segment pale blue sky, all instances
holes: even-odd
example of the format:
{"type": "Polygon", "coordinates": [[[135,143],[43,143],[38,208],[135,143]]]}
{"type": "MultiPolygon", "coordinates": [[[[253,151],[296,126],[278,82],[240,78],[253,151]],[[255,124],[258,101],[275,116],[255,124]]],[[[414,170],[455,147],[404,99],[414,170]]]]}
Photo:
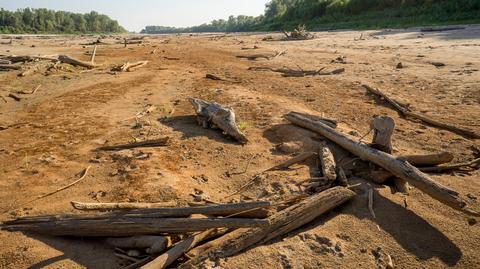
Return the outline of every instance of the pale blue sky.
{"type": "Polygon", "coordinates": [[[46,0],[0,0],[0,7],[9,10],[14,10],[27,7],[38,8],[46,8],[50,9],[84,13],[94,10],[107,15],[119,21],[120,24],[131,31],[139,31],[147,25],[156,25],[181,27],[197,25],[208,22],[214,19],[226,18],[230,15],[250,15],[255,16],[263,14],[264,8],[268,0],[47,0],[46,0]]]}

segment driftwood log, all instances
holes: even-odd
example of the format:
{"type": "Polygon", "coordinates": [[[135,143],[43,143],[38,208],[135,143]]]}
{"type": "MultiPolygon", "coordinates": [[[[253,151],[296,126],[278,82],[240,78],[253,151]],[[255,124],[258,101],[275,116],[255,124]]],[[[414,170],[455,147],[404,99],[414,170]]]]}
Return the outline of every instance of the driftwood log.
{"type": "Polygon", "coordinates": [[[260,227],[268,225],[269,221],[265,219],[216,218],[139,218],[117,217],[110,217],[106,219],[66,219],[49,217],[43,219],[27,218],[4,222],[0,227],[0,230],[30,232],[38,234],[62,236],[111,237],[133,236],[149,234],[182,233],[202,231],[214,228],[231,228],[254,227],[260,227]]]}
{"type": "Polygon", "coordinates": [[[314,121],[295,112],[290,112],[284,116],[289,121],[297,125],[316,132],[330,140],[364,160],[368,160],[390,172],[394,175],[405,180],[412,185],[416,187],[433,198],[455,209],[471,215],[478,215],[478,213],[467,208],[464,200],[460,198],[458,193],[432,180],[425,174],[404,160],[398,159],[391,155],[357,142],[343,134],[318,121],[314,121]]]}
{"type": "Polygon", "coordinates": [[[145,249],[148,254],[160,253],[166,249],[171,243],[169,238],[164,236],[142,235],[140,236],[127,237],[113,238],[115,237],[105,239],[106,243],[114,247],[128,249],[145,249]]]}
{"type": "Polygon", "coordinates": [[[330,71],[322,71],[326,68],[321,68],[317,70],[295,70],[288,68],[281,68],[259,67],[251,67],[247,70],[260,71],[270,71],[274,72],[281,73],[283,77],[300,77],[311,76],[332,75],[340,74],[344,72],[345,72],[345,68],[341,68],[330,71]]]}
{"type": "Polygon", "coordinates": [[[122,144],[110,146],[105,146],[97,148],[96,150],[101,151],[115,151],[134,148],[145,147],[159,147],[168,145],[169,137],[164,137],[162,138],[153,140],[149,140],[127,144],[122,144]]]}
{"type": "Polygon", "coordinates": [[[407,161],[411,164],[418,167],[427,166],[433,166],[437,165],[451,162],[454,158],[453,154],[449,152],[440,152],[438,153],[427,154],[419,155],[404,155],[397,158],[401,158],[407,161]]]}
{"type": "Polygon", "coordinates": [[[275,214],[268,219],[270,224],[263,227],[248,229],[238,229],[216,240],[215,244],[211,248],[206,250],[179,268],[193,268],[199,265],[204,261],[210,259],[214,260],[218,258],[228,257],[236,254],[258,243],[263,243],[288,233],[312,221],[319,216],[353,198],[355,193],[348,189],[341,187],[335,187],[322,192],[318,193],[303,200],[275,214]]]}
{"type": "Polygon", "coordinates": [[[240,130],[237,126],[235,119],[236,117],[234,112],[232,108],[226,107],[214,102],[212,103],[196,98],[191,98],[188,99],[193,106],[197,115],[197,119],[199,124],[206,128],[212,125],[221,129],[227,134],[231,136],[241,143],[244,144],[248,142],[248,140],[244,134],[240,130]]]}
{"type": "Polygon", "coordinates": [[[444,123],[421,114],[413,112],[406,106],[394,100],[379,90],[364,84],[363,87],[369,92],[382,98],[395,108],[401,114],[406,117],[414,118],[422,121],[426,123],[458,134],[466,137],[476,139],[480,139],[480,133],[464,128],[450,124],[444,123]]]}
{"type": "Polygon", "coordinates": [[[58,60],[63,63],[66,63],[71,65],[84,67],[90,69],[92,69],[98,67],[98,65],[92,63],[79,60],[66,55],[59,55],[58,60]]]}
{"type": "Polygon", "coordinates": [[[126,72],[130,72],[135,70],[148,64],[149,61],[141,61],[133,63],[127,62],[123,64],[123,65],[112,68],[112,71],[126,72]]]}

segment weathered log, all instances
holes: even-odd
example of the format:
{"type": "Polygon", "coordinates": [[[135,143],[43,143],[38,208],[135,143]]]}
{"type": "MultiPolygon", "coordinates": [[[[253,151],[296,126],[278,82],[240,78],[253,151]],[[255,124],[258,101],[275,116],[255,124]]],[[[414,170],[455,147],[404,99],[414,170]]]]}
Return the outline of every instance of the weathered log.
{"type": "Polygon", "coordinates": [[[461,127],[450,124],[444,123],[433,119],[427,116],[413,112],[408,108],[402,105],[391,98],[379,90],[364,84],[363,87],[369,92],[381,97],[395,108],[399,112],[404,116],[414,118],[422,121],[429,124],[458,134],[466,137],[476,139],[480,139],[480,133],[461,127]]]}
{"type": "Polygon", "coordinates": [[[141,269],[163,269],[167,267],[175,261],[184,254],[190,250],[203,241],[207,240],[209,238],[216,236],[217,232],[216,229],[211,229],[189,237],[177,243],[171,248],[166,252],[147,264],[141,267],[141,269]]]}
{"type": "Polygon", "coordinates": [[[281,68],[277,69],[268,67],[251,67],[247,70],[262,71],[269,71],[281,73],[283,77],[303,77],[307,76],[328,75],[334,75],[342,73],[345,71],[345,68],[341,68],[330,71],[325,72],[321,72],[326,68],[324,67],[317,70],[295,70],[287,68],[281,68]]]}
{"type": "Polygon", "coordinates": [[[66,55],[59,55],[58,60],[61,62],[69,64],[76,66],[81,66],[86,68],[91,69],[98,67],[98,65],[92,63],[79,60],[66,55]]]}
{"type": "Polygon", "coordinates": [[[418,167],[425,166],[433,166],[437,165],[451,162],[454,158],[453,154],[449,152],[441,152],[437,153],[418,155],[403,155],[396,158],[403,159],[407,161],[411,164],[418,167]]]}
{"type": "Polygon", "coordinates": [[[275,214],[269,218],[270,225],[263,227],[248,229],[238,229],[222,237],[217,241],[218,245],[203,252],[196,257],[179,268],[191,268],[210,258],[211,259],[222,258],[231,256],[256,244],[266,242],[278,237],[286,234],[310,222],[324,213],[340,205],[354,197],[355,193],[348,189],[341,187],[335,187],[322,192],[318,193],[303,200],[275,214]]]}
{"type": "Polygon", "coordinates": [[[249,141],[246,137],[239,129],[235,121],[235,114],[232,108],[226,107],[214,102],[212,103],[196,98],[189,97],[189,100],[193,106],[197,115],[197,119],[200,125],[206,128],[211,124],[213,124],[238,141],[243,144],[247,143],[249,141]]]}
{"type": "Polygon", "coordinates": [[[101,211],[120,210],[143,209],[149,208],[170,207],[174,207],[178,204],[174,201],[170,202],[148,203],[85,203],[73,201],[71,203],[74,208],[78,210],[89,211],[95,211],[93,210],[101,211]]]}
{"type": "Polygon", "coordinates": [[[166,249],[171,243],[169,238],[164,236],[143,235],[139,236],[128,237],[116,238],[108,238],[104,241],[109,245],[120,248],[131,249],[145,249],[148,254],[160,253],[166,249]]]}
{"type": "Polygon", "coordinates": [[[304,161],[311,157],[316,155],[316,153],[312,152],[304,152],[286,161],[267,170],[268,171],[273,171],[277,170],[288,169],[290,166],[304,161]]]}
{"type": "Polygon", "coordinates": [[[294,112],[291,112],[284,116],[286,119],[295,124],[311,130],[320,134],[362,159],[370,161],[392,173],[394,175],[405,180],[422,191],[429,195],[433,198],[457,210],[474,215],[479,214],[467,208],[464,200],[460,198],[458,193],[430,179],[429,177],[407,162],[403,160],[398,159],[391,155],[357,142],[343,134],[318,121],[313,121],[310,119],[294,112]]]}
{"type": "Polygon", "coordinates": [[[131,143],[127,144],[122,144],[110,146],[105,146],[97,148],[96,150],[101,151],[115,151],[134,148],[145,147],[157,147],[166,146],[169,140],[169,137],[164,137],[162,138],[153,140],[149,140],[138,142],[131,143]]]}
{"type": "Polygon", "coordinates": [[[40,234],[60,236],[76,236],[99,237],[111,237],[132,236],[150,234],[177,233],[182,233],[202,231],[214,228],[231,228],[254,227],[260,227],[268,225],[269,221],[264,219],[215,218],[147,218],[111,217],[106,219],[56,219],[34,220],[22,219],[5,222],[0,226],[1,230],[29,232],[40,234]]]}
{"type": "Polygon", "coordinates": [[[318,154],[321,166],[321,169],[323,173],[323,176],[328,180],[326,181],[332,182],[336,180],[337,179],[336,168],[336,163],[333,155],[331,151],[326,143],[322,143],[319,147],[319,154],[318,154]]]}

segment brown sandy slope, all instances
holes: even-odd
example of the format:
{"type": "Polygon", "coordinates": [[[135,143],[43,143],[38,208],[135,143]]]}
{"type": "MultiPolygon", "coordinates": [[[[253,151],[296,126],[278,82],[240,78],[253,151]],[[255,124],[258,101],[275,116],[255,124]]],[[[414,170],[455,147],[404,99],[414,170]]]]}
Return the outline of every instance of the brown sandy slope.
{"type": "MultiPolygon", "coordinates": [[[[210,200],[228,202],[234,199],[285,198],[300,192],[295,183],[309,177],[309,168],[303,164],[294,170],[269,173],[240,196],[224,198],[248,181],[251,176],[288,158],[287,154],[274,149],[279,142],[297,141],[305,147],[311,147],[313,134],[287,124],[280,116],[292,109],[338,119],[339,129],[365,134],[372,115],[390,115],[398,123],[394,135],[394,154],[423,153],[447,150],[455,153],[455,161],[464,161],[474,157],[480,147],[480,141],[469,140],[453,133],[402,118],[382,102],[367,95],[360,83],[368,83],[411,105],[415,109],[438,119],[480,131],[480,26],[471,26],[464,30],[420,34],[417,30],[363,32],[364,40],[355,41],[361,32],[319,32],[316,40],[289,42],[264,42],[261,35],[230,35],[219,38],[208,36],[165,36],[147,37],[148,44],[131,46],[113,45],[99,46],[96,61],[104,65],[100,69],[86,72],[78,67],[45,76],[42,72],[22,78],[16,72],[0,73],[0,95],[43,85],[34,95],[27,95],[19,103],[7,97],[8,103],[0,99],[0,126],[13,126],[0,133],[0,220],[29,215],[74,212],[69,201],[191,201],[195,189],[202,190],[210,200]],[[241,146],[214,130],[203,129],[197,125],[188,96],[199,97],[233,107],[250,140],[247,145],[241,146]],[[130,142],[134,138],[151,139],[166,135],[173,139],[169,147],[134,150],[152,154],[148,159],[140,160],[90,151],[100,145],[130,142]],[[344,67],[347,71],[342,75],[296,78],[283,78],[278,73],[247,71],[250,66],[287,67],[309,69],[325,67],[329,70],[344,67]],[[37,196],[54,190],[75,180],[73,176],[88,165],[93,165],[86,178],[73,187],[30,204],[24,204],[37,196]],[[114,75],[105,73],[113,64],[149,59],[149,65],[133,72],[114,75]],[[271,60],[248,61],[234,56],[287,50],[287,54],[271,60]],[[151,104],[158,108],[140,121],[140,128],[133,128],[135,114],[146,109],[151,104]],[[204,78],[206,73],[215,74],[230,81],[212,81],[204,78]],[[346,56],[346,64],[330,62],[341,55],[346,56]],[[251,158],[251,164],[246,174],[234,174],[243,170],[251,158]],[[428,62],[443,62],[447,66],[438,68],[428,62]],[[240,50],[255,45],[261,48],[256,50],[240,50]],[[404,69],[394,68],[401,61],[404,69]]],[[[408,208],[404,208],[404,195],[392,193],[389,187],[375,186],[375,220],[367,210],[367,192],[361,190],[354,201],[280,240],[254,248],[229,259],[218,261],[223,268],[385,268],[386,254],[391,255],[396,268],[480,268],[480,229],[478,224],[469,225],[468,218],[413,189],[408,197],[408,208]]],[[[44,237],[0,232],[0,268],[118,268],[121,263],[109,248],[94,240],[44,237]]],[[[79,44],[96,40],[92,37],[49,36],[15,39],[13,45],[0,45],[0,54],[68,54],[84,60],[90,59],[84,52],[92,50],[79,44]]],[[[460,192],[474,209],[480,209],[476,197],[480,197],[480,173],[455,173],[432,176],[435,180],[460,192]]]]}

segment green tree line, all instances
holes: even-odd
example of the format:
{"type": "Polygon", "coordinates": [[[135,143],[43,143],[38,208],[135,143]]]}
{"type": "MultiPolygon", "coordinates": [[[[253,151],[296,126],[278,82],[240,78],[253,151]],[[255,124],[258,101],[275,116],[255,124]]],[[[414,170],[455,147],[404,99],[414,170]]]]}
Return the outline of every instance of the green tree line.
{"type": "Polygon", "coordinates": [[[208,32],[236,32],[266,30],[276,30],[291,29],[299,24],[306,24],[309,29],[365,28],[398,27],[459,23],[480,23],[480,0],[271,0],[266,5],[264,15],[256,17],[246,16],[231,16],[226,20],[215,20],[208,24],[185,28],[180,28],[156,26],[148,26],[141,32],[146,33],[208,32]]]}
{"type": "Polygon", "coordinates": [[[116,33],[125,32],[126,30],[118,24],[119,23],[105,15],[92,11],[90,13],[82,14],[60,11],[56,11],[43,8],[35,9],[26,8],[15,11],[10,11],[0,8],[0,33],[12,34],[33,33],[116,33]]]}

